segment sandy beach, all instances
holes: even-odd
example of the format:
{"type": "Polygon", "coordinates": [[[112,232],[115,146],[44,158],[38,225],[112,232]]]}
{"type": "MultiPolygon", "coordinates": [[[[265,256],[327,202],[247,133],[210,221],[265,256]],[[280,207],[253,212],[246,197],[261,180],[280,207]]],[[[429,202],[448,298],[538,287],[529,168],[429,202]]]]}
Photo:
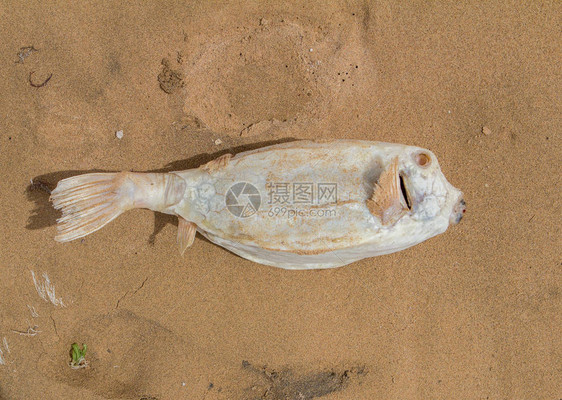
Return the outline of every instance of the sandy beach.
{"type": "Polygon", "coordinates": [[[198,2],[190,1],[0,2],[0,169],[2,173],[0,216],[0,399],[186,399],[209,400],[552,399],[562,398],[561,204],[562,58],[562,6],[556,1],[449,2],[337,1],[198,2]],[[182,258],[176,244],[177,218],[144,210],[130,210],[93,235],[68,243],[55,243],[57,213],[49,202],[49,193],[62,178],[93,171],[170,171],[194,168],[219,156],[292,140],[340,138],[392,142],[426,147],[436,154],[446,179],[463,191],[468,208],[463,221],[443,234],[399,253],[367,259],[332,270],[288,271],[247,261],[199,236],[182,258]],[[87,344],[87,368],[71,370],[69,350],[72,343],[87,344]]]}

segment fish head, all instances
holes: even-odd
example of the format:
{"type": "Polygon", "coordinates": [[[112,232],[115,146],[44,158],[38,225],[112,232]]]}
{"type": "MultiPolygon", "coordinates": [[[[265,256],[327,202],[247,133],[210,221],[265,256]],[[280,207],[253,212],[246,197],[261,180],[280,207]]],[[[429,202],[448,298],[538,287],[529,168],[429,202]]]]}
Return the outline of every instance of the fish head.
{"type": "Polygon", "coordinates": [[[414,220],[422,222],[437,220],[442,220],[445,226],[457,224],[465,213],[466,207],[462,192],[449,183],[442,172],[436,156],[429,150],[410,146],[400,158],[400,183],[402,192],[410,212],[410,217],[414,220]]]}

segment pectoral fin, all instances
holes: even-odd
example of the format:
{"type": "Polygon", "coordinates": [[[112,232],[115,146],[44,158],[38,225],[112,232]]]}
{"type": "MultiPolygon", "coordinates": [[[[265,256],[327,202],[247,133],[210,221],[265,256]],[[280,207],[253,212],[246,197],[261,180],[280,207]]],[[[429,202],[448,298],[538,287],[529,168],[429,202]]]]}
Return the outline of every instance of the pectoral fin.
{"type": "Polygon", "coordinates": [[[186,249],[192,245],[194,241],[196,233],[196,224],[188,221],[182,217],[178,217],[178,225],[177,242],[179,246],[180,254],[184,253],[186,249]]]}
{"type": "Polygon", "coordinates": [[[372,197],[366,201],[367,206],[372,215],[378,217],[383,225],[389,225],[394,223],[400,219],[408,210],[407,205],[403,197],[400,186],[400,178],[398,170],[398,157],[395,157],[386,170],[380,176],[378,181],[375,185],[374,191],[372,197]]]}
{"type": "Polygon", "coordinates": [[[233,156],[233,155],[228,153],[221,156],[201,166],[201,168],[209,172],[217,171],[221,168],[225,167],[233,156]]]}

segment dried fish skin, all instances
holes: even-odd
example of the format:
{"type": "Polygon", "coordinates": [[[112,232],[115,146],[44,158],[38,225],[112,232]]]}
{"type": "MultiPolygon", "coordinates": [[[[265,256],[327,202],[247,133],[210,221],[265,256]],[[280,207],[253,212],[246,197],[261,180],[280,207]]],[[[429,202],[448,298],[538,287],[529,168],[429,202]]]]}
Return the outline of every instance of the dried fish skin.
{"type": "MultiPolygon", "coordinates": [[[[245,258],[259,263],[289,269],[312,269],[338,267],[365,258],[394,252],[410,247],[445,231],[449,225],[459,221],[465,209],[462,193],[446,180],[433,153],[418,147],[395,144],[354,140],[337,140],[325,142],[299,141],[280,144],[238,154],[222,156],[196,169],[160,174],[120,173],[98,178],[102,196],[108,196],[108,202],[99,204],[101,198],[88,199],[88,194],[75,189],[89,180],[84,175],[63,180],[52,193],[54,207],[64,210],[58,240],[73,239],[88,234],[88,221],[100,216],[104,225],[126,209],[143,207],[175,215],[179,217],[178,242],[182,252],[193,243],[196,231],[215,243],[245,258]]],[[[95,183],[84,188],[90,192],[97,187],[95,183]]]]}

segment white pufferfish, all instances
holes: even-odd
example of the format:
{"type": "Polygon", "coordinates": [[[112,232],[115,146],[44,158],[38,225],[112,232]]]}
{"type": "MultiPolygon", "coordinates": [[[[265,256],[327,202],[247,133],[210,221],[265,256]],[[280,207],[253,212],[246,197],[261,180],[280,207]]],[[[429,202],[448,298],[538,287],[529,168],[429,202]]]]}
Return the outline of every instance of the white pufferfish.
{"type": "Polygon", "coordinates": [[[354,140],[335,140],[325,142],[297,141],[270,146],[236,155],[226,154],[196,169],[165,173],[91,173],[68,178],[59,182],[51,197],[54,207],[62,211],[55,240],[65,242],[85,236],[101,228],[126,210],[144,208],[178,216],[177,240],[182,254],[193,243],[197,231],[211,241],[242,257],[259,263],[287,269],[313,269],[339,267],[361,259],[403,250],[443,232],[452,224],[458,223],[466,210],[462,193],[446,180],[433,153],[423,148],[396,144],[354,140]]]}

